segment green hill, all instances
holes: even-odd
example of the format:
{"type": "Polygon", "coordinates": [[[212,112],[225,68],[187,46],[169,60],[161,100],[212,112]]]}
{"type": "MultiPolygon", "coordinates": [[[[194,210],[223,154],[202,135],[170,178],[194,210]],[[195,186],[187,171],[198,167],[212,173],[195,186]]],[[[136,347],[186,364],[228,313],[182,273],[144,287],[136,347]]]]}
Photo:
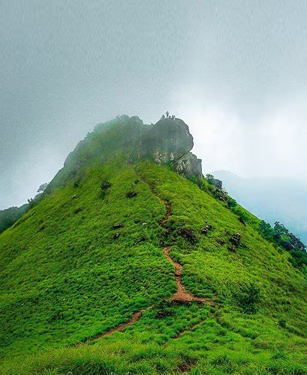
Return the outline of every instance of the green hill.
{"type": "Polygon", "coordinates": [[[1,374],[97,375],[106,374],[307,374],[307,310],[305,265],[294,269],[291,256],[286,250],[263,238],[258,228],[261,221],[237,205],[234,211],[213,186],[199,176],[199,161],[190,151],[193,141],[182,122],[167,120],[159,124],[164,142],[161,147],[156,125],[145,126],[138,118],[124,116],[100,126],[79,144],[45,191],[22,218],[0,235],[0,275],[1,279],[0,318],[1,374]],[[176,126],[183,134],[177,138],[176,126]]]}

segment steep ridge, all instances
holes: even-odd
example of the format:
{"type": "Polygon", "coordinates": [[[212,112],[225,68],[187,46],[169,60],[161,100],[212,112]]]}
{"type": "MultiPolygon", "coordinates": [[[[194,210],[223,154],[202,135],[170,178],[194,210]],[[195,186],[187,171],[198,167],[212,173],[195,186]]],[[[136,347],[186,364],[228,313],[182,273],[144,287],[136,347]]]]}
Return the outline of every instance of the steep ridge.
{"type": "Polygon", "coordinates": [[[0,374],[80,374],[91,375],[117,373],[179,374],[185,371],[213,374],[307,374],[307,326],[306,279],[303,273],[293,267],[287,252],[266,241],[252,225],[257,218],[245,211],[244,225],[224,202],[215,198],[205,180],[201,187],[174,172],[172,163],[154,163],[151,157],[131,159],[130,150],[125,143],[134,128],[139,143],[142,125],[131,120],[118,119],[100,133],[94,132],[70,157],[37,204],[12,227],[0,235],[0,271],[1,283],[0,306],[0,353],[3,358],[0,374]],[[237,246],[232,245],[232,236],[239,233],[241,239],[237,246]]]}

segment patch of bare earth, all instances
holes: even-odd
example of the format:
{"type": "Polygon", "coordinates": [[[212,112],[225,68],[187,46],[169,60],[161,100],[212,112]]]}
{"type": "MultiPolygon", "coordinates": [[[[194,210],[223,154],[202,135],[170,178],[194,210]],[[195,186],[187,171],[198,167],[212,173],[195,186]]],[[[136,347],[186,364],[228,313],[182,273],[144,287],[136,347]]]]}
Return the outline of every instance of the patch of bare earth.
{"type": "Polygon", "coordinates": [[[168,246],[163,249],[163,252],[168,261],[175,266],[175,279],[177,286],[177,291],[171,296],[170,301],[174,301],[184,303],[188,302],[197,301],[203,303],[205,303],[211,306],[215,306],[215,303],[209,298],[203,298],[194,296],[186,290],[182,283],[182,274],[183,266],[176,262],[170,257],[169,253],[172,247],[173,246],[168,246]]]}
{"type": "Polygon", "coordinates": [[[118,326],[112,329],[93,338],[90,338],[84,342],[87,343],[91,341],[99,339],[108,335],[110,335],[115,332],[119,332],[123,330],[129,326],[133,324],[140,319],[144,312],[152,308],[154,306],[150,306],[150,307],[143,309],[135,313],[130,320],[126,323],[121,324],[118,326]]]}

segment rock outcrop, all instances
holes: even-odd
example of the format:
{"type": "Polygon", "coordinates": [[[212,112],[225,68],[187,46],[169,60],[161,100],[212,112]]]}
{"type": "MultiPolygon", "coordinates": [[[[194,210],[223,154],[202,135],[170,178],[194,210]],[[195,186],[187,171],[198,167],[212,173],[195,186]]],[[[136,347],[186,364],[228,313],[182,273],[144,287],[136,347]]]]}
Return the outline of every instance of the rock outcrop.
{"type": "MultiPolygon", "coordinates": [[[[130,162],[134,162],[138,160],[147,159],[151,160],[159,165],[169,165],[173,170],[187,178],[196,178],[200,183],[202,174],[201,161],[195,155],[190,152],[194,145],[193,137],[190,132],[188,126],[184,121],[173,116],[162,117],[156,124],[146,125],[136,116],[132,117],[123,115],[107,123],[97,125],[93,133],[89,133],[83,141],[79,142],[74,151],[69,154],[64,164],[65,170],[59,173],[56,179],[61,179],[62,174],[68,178],[72,176],[77,179],[79,178],[78,172],[82,167],[90,162],[94,162],[103,163],[112,158],[116,155],[120,155],[130,162]]],[[[102,190],[107,189],[109,186],[101,186],[102,190]]],[[[47,189],[52,189],[54,182],[47,189]]],[[[78,186],[79,182],[76,179],[75,185],[78,186]]]]}
{"type": "Polygon", "coordinates": [[[189,179],[190,178],[194,177],[199,180],[201,180],[200,179],[202,175],[202,170],[201,159],[198,159],[197,156],[190,152],[189,152],[177,161],[175,164],[174,170],[179,174],[180,174],[189,179]]]}
{"type": "Polygon", "coordinates": [[[183,120],[172,117],[160,119],[147,133],[142,140],[143,154],[148,156],[159,165],[166,163],[170,164],[176,172],[187,178],[195,177],[199,182],[202,175],[202,171],[201,160],[190,152],[194,145],[193,138],[189,131],[189,127],[183,120]]]}
{"type": "Polygon", "coordinates": [[[190,134],[188,126],[181,119],[171,118],[165,118],[167,119],[162,119],[155,124],[146,135],[143,144],[146,150],[154,159],[158,159],[162,162],[166,162],[178,160],[189,152],[193,148],[194,144],[192,135],[190,134]]]}

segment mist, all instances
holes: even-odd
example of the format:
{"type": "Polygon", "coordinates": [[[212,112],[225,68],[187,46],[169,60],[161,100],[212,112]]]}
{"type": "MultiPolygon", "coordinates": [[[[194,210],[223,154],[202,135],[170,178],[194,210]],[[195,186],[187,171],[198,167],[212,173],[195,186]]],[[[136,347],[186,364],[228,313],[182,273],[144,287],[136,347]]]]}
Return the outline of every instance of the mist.
{"type": "Polygon", "coordinates": [[[204,1],[173,0],[169,1],[92,1],[88,4],[78,0],[44,2],[39,0],[15,1],[1,0],[0,6],[0,209],[21,204],[34,195],[40,184],[50,181],[63,164],[67,155],[84,136],[98,123],[106,121],[120,114],[137,115],[147,123],[156,122],[167,110],[184,120],[189,126],[195,142],[194,153],[203,160],[203,173],[224,168],[245,177],[288,177],[307,182],[306,120],[307,80],[306,48],[307,30],[307,4],[303,1],[204,1]]]}
{"type": "Polygon", "coordinates": [[[306,148],[307,132],[307,112],[305,95],[289,98],[267,108],[262,108],[261,112],[253,115],[241,114],[228,103],[211,102],[202,96],[202,93],[189,92],[188,88],[180,93],[176,93],[173,98],[172,110],[187,121],[190,126],[191,131],[195,136],[195,143],[194,152],[203,159],[203,172],[207,173],[217,170],[228,170],[240,176],[258,178],[290,178],[307,182],[306,148]]]}

